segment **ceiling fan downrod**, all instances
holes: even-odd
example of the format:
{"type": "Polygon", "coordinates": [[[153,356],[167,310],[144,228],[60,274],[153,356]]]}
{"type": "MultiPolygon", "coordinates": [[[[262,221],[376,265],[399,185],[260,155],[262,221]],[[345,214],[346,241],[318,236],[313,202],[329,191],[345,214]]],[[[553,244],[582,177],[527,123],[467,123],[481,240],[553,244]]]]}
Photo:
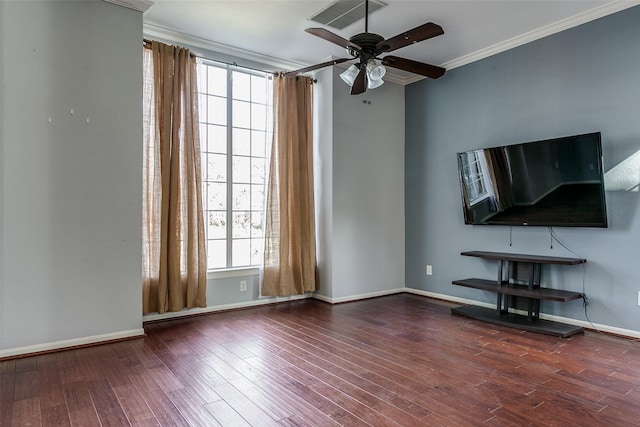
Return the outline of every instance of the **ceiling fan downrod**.
{"type": "Polygon", "coordinates": [[[368,33],[368,25],[369,7],[369,1],[367,0],[365,0],[365,33],[368,33]]]}

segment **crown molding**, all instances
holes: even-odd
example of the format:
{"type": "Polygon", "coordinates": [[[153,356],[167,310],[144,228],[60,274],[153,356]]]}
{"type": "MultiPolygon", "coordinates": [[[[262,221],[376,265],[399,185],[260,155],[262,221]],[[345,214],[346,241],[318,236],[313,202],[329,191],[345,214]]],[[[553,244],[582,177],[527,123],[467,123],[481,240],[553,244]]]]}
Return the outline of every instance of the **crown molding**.
{"type": "MultiPolygon", "coordinates": [[[[231,56],[235,58],[247,60],[268,66],[273,68],[273,71],[288,70],[293,70],[305,67],[306,64],[296,62],[257,53],[201,38],[178,32],[150,24],[143,23],[143,33],[145,37],[151,39],[156,38],[173,43],[179,44],[189,48],[195,55],[207,58],[207,51],[231,56]]],[[[208,58],[214,60],[216,58],[208,58]]]]}
{"type": "Polygon", "coordinates": [[[441,65],[448,70],[454,69],[517,47],[560,32],[567,30],[614,13],[636,6],[640,4],[640,0],[614,0],[603,5],[574,16],[559,21],[499,43],[447,62],[441,65]]]}
{"type": "Polygon", "coordinates": [[[103,1],[124,7],[138,11],[143,13],[153,6],[153,2],[149,0],[103,0],[103,1]]]}

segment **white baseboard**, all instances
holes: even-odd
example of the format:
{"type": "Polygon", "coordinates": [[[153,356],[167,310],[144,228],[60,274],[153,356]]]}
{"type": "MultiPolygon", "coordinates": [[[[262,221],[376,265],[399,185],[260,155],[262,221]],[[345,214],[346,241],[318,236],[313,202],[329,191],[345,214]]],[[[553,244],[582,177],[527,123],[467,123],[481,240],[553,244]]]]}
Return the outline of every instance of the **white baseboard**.
{"type": "Polygon", "coordinates": [[[144,315],[143,318],[143,322],[149,322],[179,318],[195,315],[212,313],[222,311],[246,308],[277,303],[311,298],[313,294],[306,294],[304,295],[296,295],[288,297],[266,297],[256,300],[237,303],[224,304],[200,308],[185,309],[178,312],[169,312],[161,314],[156,313],[144,315]]]}
{"type": "Polygon", "coordinates": [[[126,339],[145,336],[142,328],[111,333],[72,339],[53,342],[15,348],[0,350],[0,359],[24,355],[40,353],[74,347],[90,345],[117,340],[126,339]]]}
{"type": "Polygon", "coordinates": [[[383,296],[395,294],[405,292],[406,288],[398,288],[375,292],[348,296],[336,298],[329,297],[322,295],[313,293],[313,298],[332,304],[342,303],[383,296]]]}
{"type": "MultiPolygon", "coordinates": [[[[620,328],[612,326],[594,323],[560,316],[541,313],[540,318],[542,319],[564,323],[583,327],[591,330],[595,329],[602,332],[633,338],[640,338],[640,331],[620,328]]],[[[470,304],[494,309],[497,305],[488,303],[436,293],[410,288],[405,288],[405,292],[434,298],[464,304],[470,304]]],[[[515,313],[522,314],[526,314],[526,312],[521,310],[514,310],[515,313]]]]}

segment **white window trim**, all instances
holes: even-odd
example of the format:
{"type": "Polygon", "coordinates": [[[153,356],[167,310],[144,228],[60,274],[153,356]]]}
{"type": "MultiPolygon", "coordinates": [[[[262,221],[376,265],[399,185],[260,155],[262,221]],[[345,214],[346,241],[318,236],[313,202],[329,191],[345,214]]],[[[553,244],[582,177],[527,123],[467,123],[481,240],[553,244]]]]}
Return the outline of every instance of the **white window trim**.
{"type": "Polygon", "coordinates": [[[215,280],[216,279],[221,279],[237,277],[258,276],[260,273],[260,267],[254,266],[249,267],[229,268],[212,270],[208,270],[207,275],[207,279],[215,280]]]}

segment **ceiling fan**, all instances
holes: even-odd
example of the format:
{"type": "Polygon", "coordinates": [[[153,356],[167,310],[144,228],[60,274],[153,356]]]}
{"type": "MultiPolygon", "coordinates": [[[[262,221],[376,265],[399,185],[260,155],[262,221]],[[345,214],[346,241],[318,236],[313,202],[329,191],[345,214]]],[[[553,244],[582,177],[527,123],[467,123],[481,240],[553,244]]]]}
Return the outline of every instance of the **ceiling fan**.
{"type": "Polygon", "coordinates": [[[436,24],[429,22],[385,40],[381,35],[368,32],[368,17],[369,1],[365,0],[365,32],[353,36],[348,40],[323,28],[309,28],[304,31],[345,48],[351,56],[350,58],[340,58],[289,72],[285,73],[284,76],[292,76],[356,59],[357,63],[352,65],[340,75],[343,81],[351,86],[351,95],[364,93],[367,88],[372,89],[378,87],[384,83],[382,79],[386,71],[385,66],[403,70],[435,79],[441,77],[446,72],[444,68],[412,60],[390,55],[380,58],[378,56],[424,40],[444,34],[443,28],[436,24]]]}

